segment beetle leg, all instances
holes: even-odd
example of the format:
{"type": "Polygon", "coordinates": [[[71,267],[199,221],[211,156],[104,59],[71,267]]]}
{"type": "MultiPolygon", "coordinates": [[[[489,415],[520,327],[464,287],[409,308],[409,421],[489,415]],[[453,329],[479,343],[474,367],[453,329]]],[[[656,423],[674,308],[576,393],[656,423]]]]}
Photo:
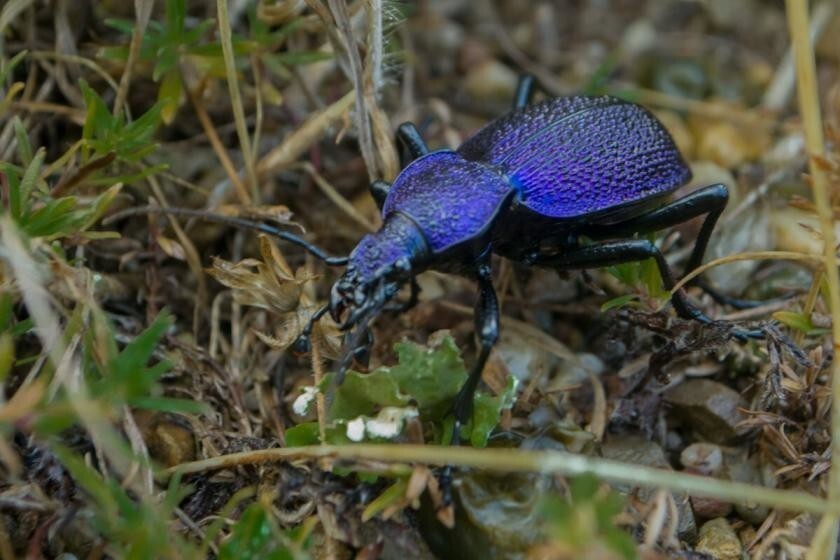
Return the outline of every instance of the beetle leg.
{"type": "Polygon", "coordinates": [[[407,152],[412,160],[416,159],[426,154],[430,151],[422,136],[416,126],[410,122],[405,122],[400,125],[397,130],[397,137],[407,152]]]}
{"type": "Polygon", "coordinates": [[[523,108],[530,104],[534,93],[535,79],[533,75],[527,74],[522,74],[519,79],[514,97],[513,108],[518,109],[523,108]]]}
{"type": "MultiPolygon", "coordinates": [[[[726,207],[729,196],[727,187],[722,184],[715,184],[697,190],[681,198],[636,217],[614,225],[604,227],[587,235],[594,239],[613,237],[661,230],[678,225],[698,216],[706,215],[686,266],[685,273],[690,272],[701,265],[711,236],[718,219],[726,207]]],[[[696,278],[691,283],[710,295],[718,303],[740,309],[751,308],[766,304],[766,301],[756,301],[733,298],[720,293],[700,278],[696,278]]]]}
{"type": "MultiPolygon", "coordinates": [[[[610,266],[653,258],[657,264],[665,290],[671,290],[675,284],[673,273],[662,253],[653,243],[645,239],[633,239],[631,240],[609,241],[586,246],[571,250],[567,252],[536,260],[535,264],[542,266],[548,266],[561,270],[598,268],[610,266]]],[[[679,290],[672,295],[672,301],[677,314],[682,318],[696,320],[707,324],[713,321],[689,302],[683,290],[679,290]]]]}
{"type": "Polygon", "coordinates": [[[292,351],[297,354],[307,354],[311,349],[311,336],[315,323],[319,321],[329,310],[329,305],[324,305],[312,314],[307,321],[298,337],[293,343],[291,347],[292,351]]]}
{"type": "MultiPolygon", "coordinates": [[[[454,422],[451,444],[458,446],[461,442],[461,428],[469,421],[473,408],[474,396],[483,371],[492,349],[499,337],[499,308],[496,293],[492,283],[491,267],[488,260],[478,265],[476,272],[479,290],[479,295],[475,308],[475,327],[480,345],[480,352],[467,380],[456,395],[453,408],[454,422]]],[[[450,464],[444,468],[441,478],[441,486],[444,505],[448,506],[452,501],[451,496],[452,468],[450,464]]]]}
{"type": "Polygon", "coordinates": [[[380,211],[382,210],[384,204],[391,186],[391,184],[381,180],[375,180],[370,185],[370,192],[380,211]]]}
{"type": "Polygon", "coordinates": [[[681,224],[691,219],[705,214],[707,216],[702,225],[686,267],[686,272],[693,270],[701,264],[712,233],[719,217],[727,205],[729,194],[725,185],[715,184],[697,190],[686,196],[633,218],[613,225],[599,227],[599,231],[587,232],[587,236],[593,239],[615,237],[661,230],[681,224]]]}
{"type": "Polygon", "coordinates": [[[393,303],[385,306],[383,310],[390,312],[401,313],[412,309],[418,302],[421,289],[414,276],[410,279],[409,290],[410,288],[409,297],[406,301],[393,303]]]}

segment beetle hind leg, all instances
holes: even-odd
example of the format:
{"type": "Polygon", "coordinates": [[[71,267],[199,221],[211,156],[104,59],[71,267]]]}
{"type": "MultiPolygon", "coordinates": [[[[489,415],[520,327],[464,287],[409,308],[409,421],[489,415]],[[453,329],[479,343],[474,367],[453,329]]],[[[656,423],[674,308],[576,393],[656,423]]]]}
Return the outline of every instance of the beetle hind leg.
{"type": "MultiPolygon", "coordinates": [[[[582,247],[557,255],[539,258],[533,264],[552,267],[559,270],[598,268],[653,258],[656,263],[665,289],[672,290],[675,285],[673,272],[660,250],[650,240],[640,239],[608,241],[582,247]]],[[[680,289],[673,293],[671,299],[678,316],[705,324],[710,324],[715,322],[689,301],[684,291],[680,289]]],[[[734,329],[731,335],[740,340],[752,338],[764,338],[761,331],[734,329]]]]}
{"type": "MultiPolygon", "coordinates": [[[[691,272],[702,264],[713,231],[729,200],[728,188],[722,184],[714,184],[695,191],[683,197],[638,216],[610,226],[601,227],[598,231],[587,232],[587,236],[593,239],[609,238],[661,230],[678,225],[697,217],[706,215],[685,268],[685,273],[691,272]]],[[[769,302],[740,299],[723,294],[701,278],[695,278],[689,283],[708,293],[717,303],[739,309],[755,308],[769,302]]]]}

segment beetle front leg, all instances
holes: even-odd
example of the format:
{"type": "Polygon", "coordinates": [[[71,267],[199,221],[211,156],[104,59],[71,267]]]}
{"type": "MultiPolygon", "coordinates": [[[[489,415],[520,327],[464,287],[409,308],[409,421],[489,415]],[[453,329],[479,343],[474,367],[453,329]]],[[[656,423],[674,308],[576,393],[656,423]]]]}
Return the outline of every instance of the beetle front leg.
{"type": "Polygon", "coordinates": [[[478,266],[477,273],[479,288],[479,295],[475,310],[475,326],[480,345],[479,354],[467,380],[457,394],[453,408],[455,420],[452,439],[452,443],[456,445],[461,444],[460,435],[462,427],[469,420],[472,413],[473,399],[485,365],[492,349],[499,337],[499,309],[496,293],[492,283],[490,263],[485,263],[478,266]]]}
{"type": "MultiPolygon", "coordinates": [[[[479,354],[467,380],[458,392],[453,406],[454,422],[451,444],[460,446],[461,440],[461,429],[469,420],[472,414],[474,397],[478,384],[481,379],[483,371],[492,349],[499,337],[499,309],[497,297],[492,282],[490,262],[484,262],[477,267],[476,272],[479,288],[479,295],[475,310],[475,326],[480,345],[479,354]]],[[[443,497],[444,506],[449,506],[452,502],[451,490],[452,486],[452,465],[447,465],[442,472],[440,480],[443,497]]]]}

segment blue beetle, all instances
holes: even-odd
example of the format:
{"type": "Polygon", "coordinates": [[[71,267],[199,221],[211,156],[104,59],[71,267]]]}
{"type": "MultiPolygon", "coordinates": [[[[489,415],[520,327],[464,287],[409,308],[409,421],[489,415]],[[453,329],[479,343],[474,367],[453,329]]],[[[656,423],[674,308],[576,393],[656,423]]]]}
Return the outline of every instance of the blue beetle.
{"type": "MultiPolygon", "coordinates": [[[[455,399],[453,441],[458,441],[461,425],[469,418],[474,393],[491,350],[499,336],[499,309],[491,275],[491,254],[497,254],[526,264],[564,270],[602,267],[654,258],[665,289],[672,290],[676,278],[660,250],[651,241],[633,236],[670,227],[706,215],[687,263],[687,271],[700,265],[714,227],[729,200],[726,186],[714,184],[666,204],[667,197],[690,180],[691,172],[664,126],[644,107],[609,96],[553,98],[531,105],[534,81],[528,75],[519,81],[512,112],[489,124],[455,150],[430,151],[415,126],[405,122],[396,133],[412,160],[391,185],[375,180],[370,190],[382,212],[382,229],[362,238],[349,257],[333,257],[301,238],[268,225],[234,218],[215,220],[264,232],[301,246],[328,264],[347,267],[332,287],[328,304],[314,313],[294,346],[305,351],[314,323],[329,311],[349,337],[348,349],[339,364],[336,380],[339,384],[352,359],[367,350],[368,324],[407,283],[412,295],[401,309],[417,302],[416,274],[428,269],[454,272],[476,279],[479,291],[474,317],[481,350],[466,382],[455,399]]],[[[678,316],[704,323],[713,322],[678,290],[671,297],[678,316]]],[[[737,339],[762,338],[762,331],[731,329],[737,339]]],[[[747,307],[751,302],[730,300],[699,283],[717,300],[747,307]]],[[[212,219],[207,213],[166,208],[165,212],[212,219]]]]}
{"type": "MultiPolygon", "coordinates": [[[[367,325],[406,284],[412,285],[408,307],[417,301],[416,275],[428,268],[463,274],[477,280],[479,292],[475,310],[476,333],[480,344],[479,355],[454,405],[456,442],[463,423],[470,417],[473,395],[499,331],[499,308],[491,277],[491,257],[494,253],[522,263],[561,270],[595,268],[654,258],[665,289],[672,289],[676,279],[662,252],[651,242],[633,235],[664,229],[706,214],[687,265],[687,271],[700,265],[715,223],[728,202],[728,188],[718,183],[663,205],[665,198],[690,180],[691,173],[666,129],[650,112],[638,105],[609,96],[553,98],[532,106],[533,78],[524,76],[518,87],[512,112],[484,127],[457,149],[430,152],[415,126],[407,122],[399,127],[397,135],[412,160],[391,185],[377,180],[370,189],[382,212],[382,229],[362,238],[347,260],[345,271],[332,287],[329,303],[312,317],[315,322],[328,310],[344,331],[354,330],[348,349],[338,368],[338,383],[367,332],[367,325]]],[[[689,302],[683,290],[676,291],[671,300],[678,316],[711,324],[711,319],[689,302]]],[[[762,337],[761,332],[734,329],[732,334],[739,339],[762,337]]],[[[304,343],[313,325],[309,323],[301,339],[304,343]]]]}

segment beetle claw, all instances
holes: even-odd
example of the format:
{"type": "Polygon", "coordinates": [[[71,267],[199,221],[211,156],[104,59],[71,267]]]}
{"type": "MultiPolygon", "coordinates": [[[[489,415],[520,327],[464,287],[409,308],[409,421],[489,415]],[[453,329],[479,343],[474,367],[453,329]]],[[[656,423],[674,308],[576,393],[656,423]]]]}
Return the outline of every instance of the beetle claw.
{"type": "Polygon", "coordinates": [[[303,333],[292,343],[291,348],[292,352],[297,355],[303,355],[308,354],[311,350],[311,342],[310,338],[307,334],[303,333]]]}

